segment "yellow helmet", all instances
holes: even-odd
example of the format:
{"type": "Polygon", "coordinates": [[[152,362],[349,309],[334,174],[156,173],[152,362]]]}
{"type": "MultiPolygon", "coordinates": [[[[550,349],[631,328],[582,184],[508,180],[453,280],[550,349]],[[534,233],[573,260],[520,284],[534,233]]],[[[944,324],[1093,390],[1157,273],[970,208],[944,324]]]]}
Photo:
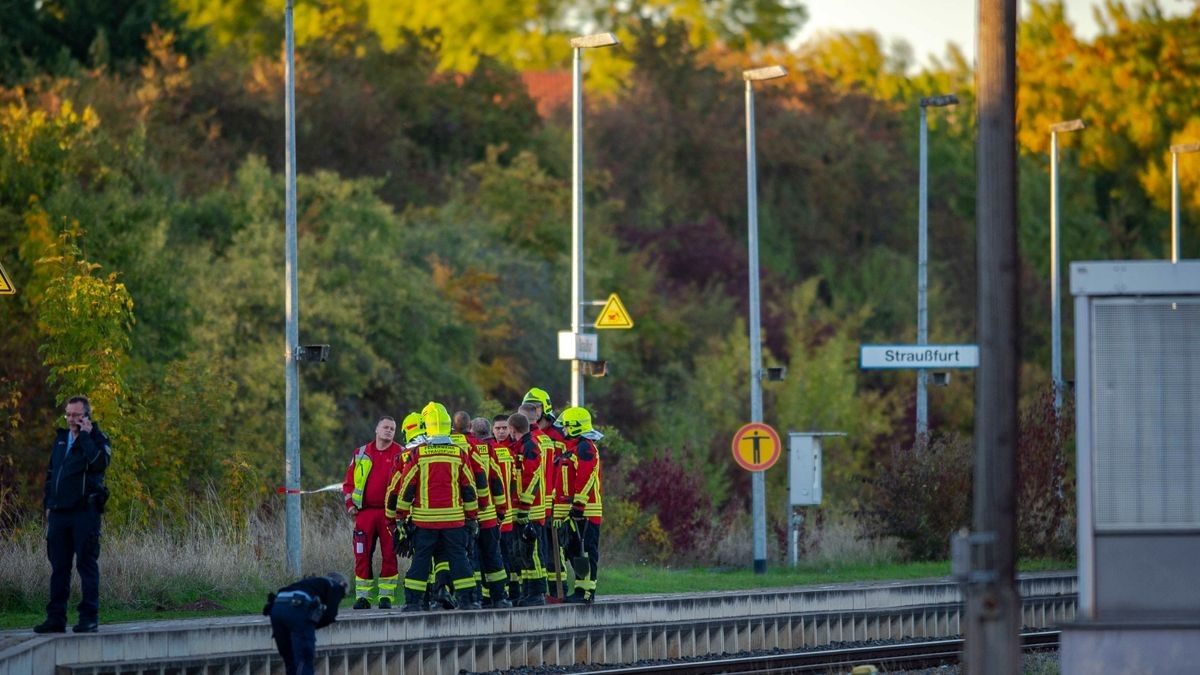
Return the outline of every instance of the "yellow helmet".
{"type": "Polygon", "coordinates": [[[450,434],[452,430],[451,418],[447,410],[442,404],[435,402],[430,402],[422,410],[421,415],[426,433],[431,436],[445,436],[450,434]]]}
{"type": "Polygon", "coordinates": [[[421,414],[416,412],[411,412],[403,419],[403,428],[405,443],[411,443],[416,437],[425,433],[424,424],[421,414]]]}
{"type": "Polygon", "coordinates": [[[535,403],[541,405],[544,415],[551,415],[553,411],[552,405],[548,393],[543,389],[535,387],[529,390],[524,397],[522,403],[535,403]]]}
{"type": "Polygon", "coordinates": [[[593,430],[591,415],[585,408],[579,407],[571,407],[563,411],[558,421],[563,425],[565,435],[572,438],[579,437],[593,430]]]}

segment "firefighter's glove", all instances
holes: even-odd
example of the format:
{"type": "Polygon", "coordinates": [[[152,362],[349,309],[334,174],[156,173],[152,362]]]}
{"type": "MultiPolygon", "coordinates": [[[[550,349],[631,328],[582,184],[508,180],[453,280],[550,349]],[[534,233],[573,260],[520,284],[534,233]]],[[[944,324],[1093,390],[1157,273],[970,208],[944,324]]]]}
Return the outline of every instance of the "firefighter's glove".
{"type": "Polygon", "coordinates": [[[572,506],[572,507],[569,513],[569,517],[571,520],[578,521],[584,519],[584,511],[582,506],[576,504],[572,506]]]}
{"type": "Polygon", "coordinates": [[[507,512],[505,508],[497,507],[496,511],[497,521],[502,523],[505,519],[507,512]]]}
{"type": "Polygon", "coordinates": [[[480,530],[480,525],[478,519],[470,518],[466,520],[466,530],[468,535],[471,539],[475,539],[478,537],[480,530]]]}
{"type": "Polygon", "coordinates": [[[520,532],[520,536],[523,541],[532,542],[536,540],[538,534],[536,526],[532,523],[527,522],[522,525],[520,532]]]}
{"type": "Polygon", "coordinates": [[[529,519],[529,511],[522,509],[516,512],[515,519],[515,524],[523,526],[527,524],[529,519]]]}

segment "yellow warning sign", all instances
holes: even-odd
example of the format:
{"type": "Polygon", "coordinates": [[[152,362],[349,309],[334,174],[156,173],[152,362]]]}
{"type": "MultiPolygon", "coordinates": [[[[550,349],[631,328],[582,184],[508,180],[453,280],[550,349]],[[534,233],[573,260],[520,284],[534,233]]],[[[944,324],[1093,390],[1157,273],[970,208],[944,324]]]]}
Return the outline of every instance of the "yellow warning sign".
{"type": "Polygon", "coordinates": [[[594,327],[598,329],[631,329],[634,324],[629,314],[620,300],[616,293],[611,294],[595,322],[594,327]]]}
{"type": "Polygon", "coordinates": [[[0,263],[0,295],[11,295],[15,294],[15,288],[12,283],[10,278],[0,263]]]}
{"type": "Polygon", "coordinates": [[[732,453],[736,462],[745,469],[749,471],[763,471],[770,468],[780,456],[782,444],[776,431],[770,426],[763,423],[749,423],[740,428],[735,434],[732,444],[732,453]]]}

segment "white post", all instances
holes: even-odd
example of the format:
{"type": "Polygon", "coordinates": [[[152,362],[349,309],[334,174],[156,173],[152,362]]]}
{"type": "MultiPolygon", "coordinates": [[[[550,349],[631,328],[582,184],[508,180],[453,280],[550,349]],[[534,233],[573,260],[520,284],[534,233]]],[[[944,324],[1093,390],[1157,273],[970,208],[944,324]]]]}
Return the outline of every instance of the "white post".
{"type": "Polygon", "coordinates": [[[1050,273],[1052,317],[1052,383],[1054,390],[1054,404],[1056,413],[1060,413],[1065,386],[1062,359],[1061,308],[1060,254],[1060,204],[1058,180],[1058,150],[1057,133],[1080,130],[1086,126],[1081,120],[1077,119],[1051,125],[1051,174],[1050,197],[1051,204],[1050,223],[1050,273]]]}
{"type": "MultiPolygon", "coordinates": [[[[582,329],[582,311],[584,279],[583,264],[583,153],[582,54],[584,49],[612,46],[620,43],[613,33],[598,33],[569,39],[573,52],[572,93],[572,224],[571,277],[571,301],[570,316],[573,339],[577,339],[582,329]]],[[[571,406],[584,406],[584,387],[581,360],[571,359],[570,386],[571,406]]]]}
{"type": "MultiPolygon", "coordinates": [[[[582,175],[583,171],[582,86],[582,47],[575,47],[573,51],[572,104],[573,118],[572,129],[573,141],[572,164],[572,246],[571,269],[572,273],[571,290],[571,330],[576,337],[580,334],[582,321],[583,275],[583,196],[582,175]]],[[[584,386],[580,359],[572,359],[571,366],[570,398],[572,406],[584,406],[584,386]]]]}

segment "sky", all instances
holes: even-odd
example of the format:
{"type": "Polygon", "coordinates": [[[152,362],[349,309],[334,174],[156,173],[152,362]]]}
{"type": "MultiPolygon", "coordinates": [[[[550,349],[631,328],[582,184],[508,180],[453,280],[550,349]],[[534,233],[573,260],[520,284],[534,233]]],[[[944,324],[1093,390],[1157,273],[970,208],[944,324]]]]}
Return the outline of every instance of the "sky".
{"type": "MultiPolygon", "coordinates": [[[[927,65],[929,55],[944,56],[948,42],[956,42],[970,61],[974,58],[975,34],[975,16],[978,0],[802,0],[810,17],[797,39],[804,42],[824,32],[869,29],[879,33],[887,44],[900,37],[912,45],[916,66],[927,65]]],[[[1077,35],[1086,39],[1094,38],[1099,29],[1093,17],[1092,7],[1100,0],[1064,0],[1068,21],[1074,25],[1077,35]]],[[[1195,5],[1195,0],[1160,0],[1160,5],[1167,15],[1187,14],[1195,5]]],[[[1129,5],[1136,5],[1138,0],[1131,0],[1129,5]]],[[[1021,1],[1022,14],[1026,3],[1021,1]]]]}

